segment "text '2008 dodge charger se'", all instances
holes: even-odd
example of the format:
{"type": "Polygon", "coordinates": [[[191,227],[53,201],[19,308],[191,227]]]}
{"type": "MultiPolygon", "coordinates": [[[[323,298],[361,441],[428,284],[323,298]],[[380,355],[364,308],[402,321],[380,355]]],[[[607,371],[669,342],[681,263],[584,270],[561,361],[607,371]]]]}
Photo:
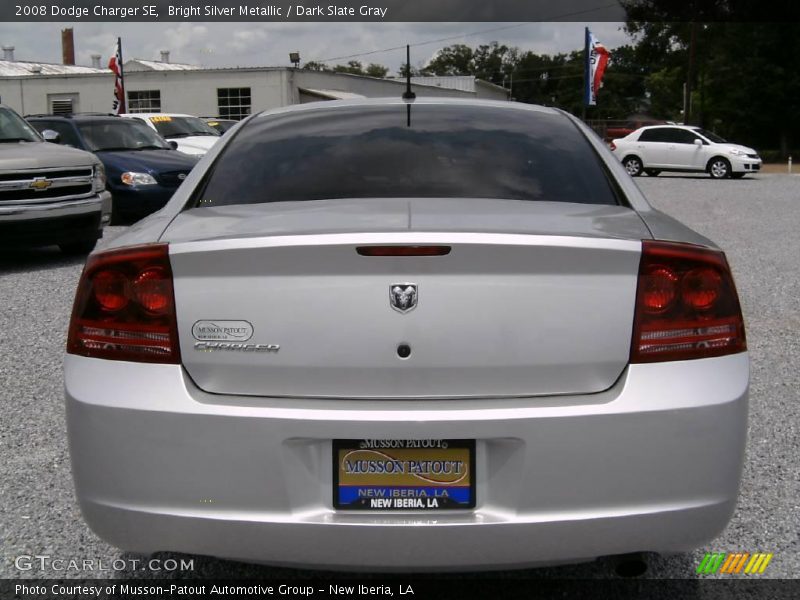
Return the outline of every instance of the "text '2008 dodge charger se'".
{"type": "Polygon", "coordinates": [[[65,367],[68,425],[74,477],[83,515],[96,533],[117,547],[140,552],[171,550],[274,564],[344,569],[493,569],[644,551],[684,551],[709,541],[726,526],[736,503],[745,444],[749,371],[742,314],[726,257],[713,243],[650,206],[616,159],[581,122],[557,110],[520,104],[440,99],[315,103],[253,115],[207,154],[165,208],[90,257],[79,284],[69,334],[65,367]]]}

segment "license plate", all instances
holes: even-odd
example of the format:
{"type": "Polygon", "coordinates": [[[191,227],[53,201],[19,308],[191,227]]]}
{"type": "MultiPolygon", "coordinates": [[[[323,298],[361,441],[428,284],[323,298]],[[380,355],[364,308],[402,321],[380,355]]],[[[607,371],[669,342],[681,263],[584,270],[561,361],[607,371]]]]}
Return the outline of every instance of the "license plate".
{"type": "Polygon", "coordinates": [[[475,440],[407,440],[364,439],[360,440],[333,440],[333,505],[338,510],[404,510],[431,511],[474,508],[475,504],[475,440]]]}

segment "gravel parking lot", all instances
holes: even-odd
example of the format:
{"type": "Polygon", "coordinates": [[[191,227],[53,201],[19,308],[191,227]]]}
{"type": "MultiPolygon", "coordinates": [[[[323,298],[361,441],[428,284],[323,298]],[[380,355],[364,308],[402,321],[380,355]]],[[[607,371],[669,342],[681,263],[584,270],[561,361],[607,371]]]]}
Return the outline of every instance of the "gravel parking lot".
{"type": "MultiPolygon", "coordinates": [[[[774,552],[766,576],[791,578],[800,573],[800,450],[800,308],[800,176],[762,175],[741,180],[714,181],[705,176],[663,176],[636,180],[653,204],[711,238],[727,251],[742,299],[752,360],[751,412],[748,451],[739,505],[731,524],[719,539],[690,555],[652,558],[647,575],[656,578],[692,578],[704,551],[774,552]]],[[[84,524],[73,496],[62,403],[62,358],[70,307],[83,261],[64,257],[54,248],[4,253],[0,259],[1,332],[2,417],[0,421],[0,543],[2,547],[0,577],[102,577],[131,575],[127,572],[33,570],[22,572],[15,568],[16,556],[42,554],[54,557],[110,561],[131,557],[100,541],[84,524]]],[[[194,575],[232,577],[308,576],[304,573],[195,557],[194,575]]],[[[537,577],[605,577],[614,573],[610,560],[590,564],[535,570],[537,577]]],[[[136,577],[171,577],[174,573],[142,570],[136,577]]],[[[106,235],[111,238],[125,228],[113,226],[106,235]]]]}

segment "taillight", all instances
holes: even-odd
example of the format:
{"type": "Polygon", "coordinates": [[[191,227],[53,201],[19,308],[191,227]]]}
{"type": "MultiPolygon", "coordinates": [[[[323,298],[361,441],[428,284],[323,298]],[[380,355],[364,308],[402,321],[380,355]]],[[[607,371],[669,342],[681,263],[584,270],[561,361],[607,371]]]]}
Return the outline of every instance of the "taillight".
{"type": "Polygon", "coordinates": [[[719,356],[746,351],[745,331],[737,292],[723,252],[692,245],[644,240],[639,271],[631,355],[631,363],[638,363],[681,360],[719,356]]]}
{"type": "Polygon", "coordinates": [[[615,151],[617,147],[615,143],[612,140],[609,144],[609,147],[611,151],[615,151]]]}
{"type": "Polygon", "coordinates": [[[90,256],[81,277],[75,299],[67,343],[67,353],[105,359],[157,363],[180,364],[172,275],[166,244],[155,244],[108,251],[90,256]]]}

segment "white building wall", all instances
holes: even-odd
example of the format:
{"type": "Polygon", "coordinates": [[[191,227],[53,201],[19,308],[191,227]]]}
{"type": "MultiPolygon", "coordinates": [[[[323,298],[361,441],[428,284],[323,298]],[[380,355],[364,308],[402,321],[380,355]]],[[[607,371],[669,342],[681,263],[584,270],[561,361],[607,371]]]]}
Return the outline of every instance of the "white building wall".
{"type": "Polygon", "coordinates": [[[205,116],[218,116],[217,88],[251,88],[252,112],[287,105],[287,98],[282,70],[254,70],[232,69],[230,70],[184,71],[155,71],[129,73],[125,79],[126,91],[161,90],[161,111],[183,113],[205,116]]]}
{"type": "Polygon", "coordinates": [[[42,114],[50,112],[48,101],[48,95],[77,95],[78,100],[72,109],[77,112],[110,112],[113,95],[113,74],[53,76],[30,76],[0,79],[0,100],[21,114],[42,114]]]}
{"type": "MultiPolygon", "coordinates": [[[[256,68],[252,69],[232,69],[165,71],[139,71],[127,73],[125,79],[126,91],[160,90],[161,111],[210,116],[218,116],[217,88],[249,87],[251,91],[252,112],[300,103],[299,88],[343,91],[369,97],[399,97],[405,89],[405,82],[335,73],[298,70],[282,68],[256,68]]],[[[50,113],[48,97],[55,94],[77,94],[78,100],[72,109],[76,112],[95,112],[106,113],[111,110],[113,95],[113,74],[91,74],[47,76],[0,77],[0,100],[22,114],[50,113]]],[[[417,96],[442,96],[475,97],[474,92],[419,85],[412,85],[417,96]]]]}

